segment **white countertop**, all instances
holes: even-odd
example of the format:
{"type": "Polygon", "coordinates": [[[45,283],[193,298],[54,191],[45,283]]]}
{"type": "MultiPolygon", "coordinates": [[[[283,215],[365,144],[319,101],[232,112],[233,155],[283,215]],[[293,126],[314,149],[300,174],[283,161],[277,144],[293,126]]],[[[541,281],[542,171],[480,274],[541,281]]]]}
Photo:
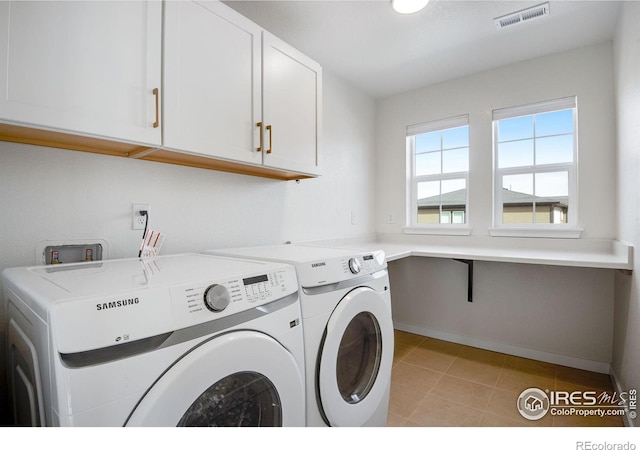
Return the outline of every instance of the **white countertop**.
{"type": "Polygon", "coordinates": [[[300,242],[300,244],[344,248],[379,250],[384,250],[388,262],[411,256],[462,259],[502,262],[564,266],[633,270],[633,246],[614,240],[531,238],[482,237],[466,236],[421,236],[398,234],[379,234],[367,236],[308,242],[300,242]]]}

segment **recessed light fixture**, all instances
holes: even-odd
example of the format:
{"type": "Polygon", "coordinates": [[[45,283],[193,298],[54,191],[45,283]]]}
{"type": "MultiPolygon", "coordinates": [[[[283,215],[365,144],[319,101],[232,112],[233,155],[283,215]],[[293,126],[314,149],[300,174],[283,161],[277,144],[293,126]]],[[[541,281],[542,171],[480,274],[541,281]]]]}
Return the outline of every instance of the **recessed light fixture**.
{"type": "Polygon", "coordinates": [[[429,1],[430,0],[391,0],[392,6],[395,11],[399,13],[406,14],[411,14],[419,11],[426,7],[429,1]]]}

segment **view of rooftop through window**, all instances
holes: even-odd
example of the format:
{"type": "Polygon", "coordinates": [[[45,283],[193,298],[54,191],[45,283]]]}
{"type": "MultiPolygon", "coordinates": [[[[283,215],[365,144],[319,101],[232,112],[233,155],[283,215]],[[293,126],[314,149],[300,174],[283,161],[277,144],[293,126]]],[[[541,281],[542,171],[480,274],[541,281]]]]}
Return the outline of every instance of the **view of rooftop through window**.
{"type": "Polygon", "coordinates": [[[467,192],[469,161],[469,125],[464,125],[424,132],[410,137],[413,148],[414,164],[415,195],[416,199],[415,224],[466,224],[467,192]]]}
{"type": "Polygon", "coordinates": [[[498,120],[496,128],[497,166],[499,181],[502,191],[499,196],[502,209],[502,224],[566,224],[569,219],[569,195],[571,171],[574,163],[574,109],[564,109],[560,110],[498,120]]]}
{"type": "MultiPolygon", "coordinates": [[[[575,128],[576,98],[570,97],[494,111],[495,199],[496,226],[575,223],[575,206],[572,202],[575,190],[576,137],[575,128]]],[[[412,210],[411,224],[415,225],[438,224],[468,224],[469,154],[470,147],[468,115],[407,126],[407,141],[411,162],[410,183],[412,210]]]]}

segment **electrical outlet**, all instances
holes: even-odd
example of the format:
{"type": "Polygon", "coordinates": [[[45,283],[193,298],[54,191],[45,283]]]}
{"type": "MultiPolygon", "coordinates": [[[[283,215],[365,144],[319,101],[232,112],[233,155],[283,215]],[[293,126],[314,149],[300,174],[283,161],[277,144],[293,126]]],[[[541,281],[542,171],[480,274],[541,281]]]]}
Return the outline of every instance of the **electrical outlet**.
{"type": "Polygon", "coordinates": [[[148,214],[146,217],[140,214],[140,211],[146,211],[149,215],[150,205],[148,204],[133,203],[132,206],[132,230],[144,230],[146,223],[148,219],[148,214]]]}
{"type": "Polygon", "coordinates": [[[387,223],[390,224],[394,224],[395,222],[394,215],[391,213],[389,213],[387,219],[387,223]]]}

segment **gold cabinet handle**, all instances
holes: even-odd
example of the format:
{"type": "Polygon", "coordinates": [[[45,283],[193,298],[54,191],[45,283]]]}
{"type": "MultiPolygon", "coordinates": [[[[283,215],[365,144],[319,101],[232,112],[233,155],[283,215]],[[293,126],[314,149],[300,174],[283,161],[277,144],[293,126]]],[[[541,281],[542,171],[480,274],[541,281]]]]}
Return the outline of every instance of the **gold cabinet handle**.
{"type": "Polygon", "coordinates": [[[257,152],[261,152],[263,148],[263,123],[261,122],[259,122],[255,125],[260,129],[259,134],[260,135],[259,138],[260,143],[259,147],[255,150],[257,150],[257,152]]]}
{"type": "Polygon", "coordinates": [[[269,147],[266,152],[267,154],[271,154],[272,152],[272,127],[271,125],[267,125],[266,128],[268,130],[269,134],[269,147]]]}
{"type": "Polygon", "coordinates": [[[159,126],[159,92],[158,88],[154,88],[153,90],[153,94],[155,98],[155,121],[153,124],[153,128],[158,128],[159,126]]]}

